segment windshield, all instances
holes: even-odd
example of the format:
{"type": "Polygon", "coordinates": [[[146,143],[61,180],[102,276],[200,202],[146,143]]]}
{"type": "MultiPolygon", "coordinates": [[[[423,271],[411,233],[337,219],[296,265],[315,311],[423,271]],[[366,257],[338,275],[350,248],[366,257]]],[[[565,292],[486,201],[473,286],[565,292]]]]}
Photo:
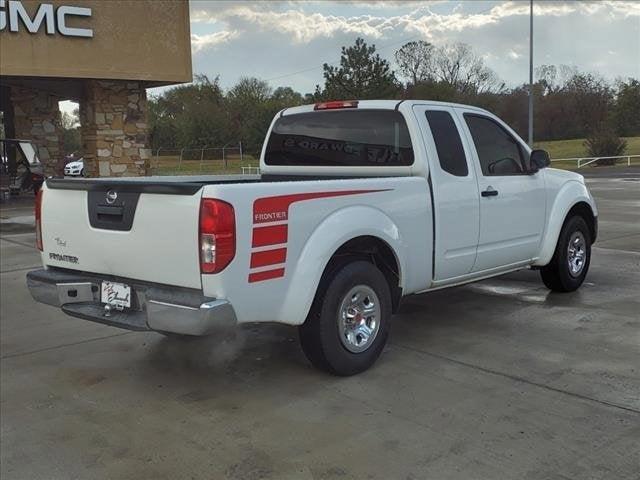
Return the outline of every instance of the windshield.
{"type": "Polygon", "coordinates": [[[269,138],[265,154],[265,164],[270,165],[333,166],[347,167],[352,166],[407,166],[413,164],[413,151],[407,125],[401,113],[393,110],[369,110],[321,111],[281,116],[275,123],[269,138]]]}

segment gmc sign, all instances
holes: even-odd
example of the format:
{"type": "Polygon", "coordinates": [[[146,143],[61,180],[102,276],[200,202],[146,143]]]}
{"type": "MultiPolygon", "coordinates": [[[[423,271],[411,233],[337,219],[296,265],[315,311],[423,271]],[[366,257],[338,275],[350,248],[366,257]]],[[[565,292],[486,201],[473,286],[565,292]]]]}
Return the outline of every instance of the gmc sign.
{"type": "Polygon", "coordinates": [[[55,9],[53,4],[45,3],[41,3],[32,18],[26,10],[21,0],[0,0],[0,32],[8,28],[9,32],[19,32],[21,23],[30,34],[38,34],[44,24],[46,34],[51,35],[59,34],[65,36],[89,38],[93,38],[93,29],[83,28],[76,28],[67,26],[67,21],[69,17],[91,17],[92,13],[91,8],[68,6],[63,5],[55,9]]]}

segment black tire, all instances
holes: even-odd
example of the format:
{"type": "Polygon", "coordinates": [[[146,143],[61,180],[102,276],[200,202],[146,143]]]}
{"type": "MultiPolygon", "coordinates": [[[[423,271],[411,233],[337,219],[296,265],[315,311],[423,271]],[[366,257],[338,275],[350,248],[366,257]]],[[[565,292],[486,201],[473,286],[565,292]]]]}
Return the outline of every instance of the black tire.
{"type": "Polygon", "coordinates": [[[561,230],[556,249],[552,258],[551,262],[540,270],[542,279],[545,285],[551,290],[555,292],[572,292],[579,288],[582,284],[588,272],[591,256],[591,245],[592,241],[589,229],[583,217],[579,216],[574,216],[567,219],[561,230]],[[581,234],[584,241],[583,249],[584,251],[584,260],[580,271],[576,273],[572,273],[569,264],[569,242],[575,234],[581,234]]]}
{"type": "MultiPolygon", "coordinates": [[[[387,341],[392,314],[392,300],[389,286],[382,272],[371,263],[366,261],[357,260],[332,268],[324,275],[308,316],[304,324],[299,327],[299,335],[304,353],[314,366],[335,375],[346,376],[357,374],[371,367],[380,355],[387,341]],[[339,323],[341,305],[351,291],[363,287],[365,291],[373,291],[377,300],[380,314],[377,323],[377,332],[364,351],[356,352],[349,351],[341,339],[339,323]]],[[[360,314],[358,318],[368,324],[373,317],[366,317],[360,314]]],[[[369,301],[369,297],[365,295],[364,303],[369,301]]],[[[353,344],[350,348],[359,348],[353,344]]]]}

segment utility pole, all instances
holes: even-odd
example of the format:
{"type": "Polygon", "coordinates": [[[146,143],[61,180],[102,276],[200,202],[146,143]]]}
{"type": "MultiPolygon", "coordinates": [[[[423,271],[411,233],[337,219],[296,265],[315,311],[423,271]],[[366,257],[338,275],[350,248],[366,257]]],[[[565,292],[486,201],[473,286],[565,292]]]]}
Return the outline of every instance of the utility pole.
{"type": "Polygon", "coordinates": [[[529,37],[530,43],[529,86],[529,92],[528,115],[528,143],[531,148],[533,148],[533,0],[530,0],[530,35],[529,37]]]}

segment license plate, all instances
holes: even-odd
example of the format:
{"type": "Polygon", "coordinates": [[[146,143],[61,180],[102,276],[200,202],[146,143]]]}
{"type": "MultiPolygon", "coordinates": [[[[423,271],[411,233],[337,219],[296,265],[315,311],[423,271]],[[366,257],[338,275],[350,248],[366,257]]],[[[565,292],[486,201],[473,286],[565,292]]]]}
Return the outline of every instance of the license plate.
{"type": "Polygon", "coordinates": [[[131,305],[131,287],[125,284],[107,281],[103,281],[101,289],[101,302],[120,308],[129,308],[131,305]]]}

